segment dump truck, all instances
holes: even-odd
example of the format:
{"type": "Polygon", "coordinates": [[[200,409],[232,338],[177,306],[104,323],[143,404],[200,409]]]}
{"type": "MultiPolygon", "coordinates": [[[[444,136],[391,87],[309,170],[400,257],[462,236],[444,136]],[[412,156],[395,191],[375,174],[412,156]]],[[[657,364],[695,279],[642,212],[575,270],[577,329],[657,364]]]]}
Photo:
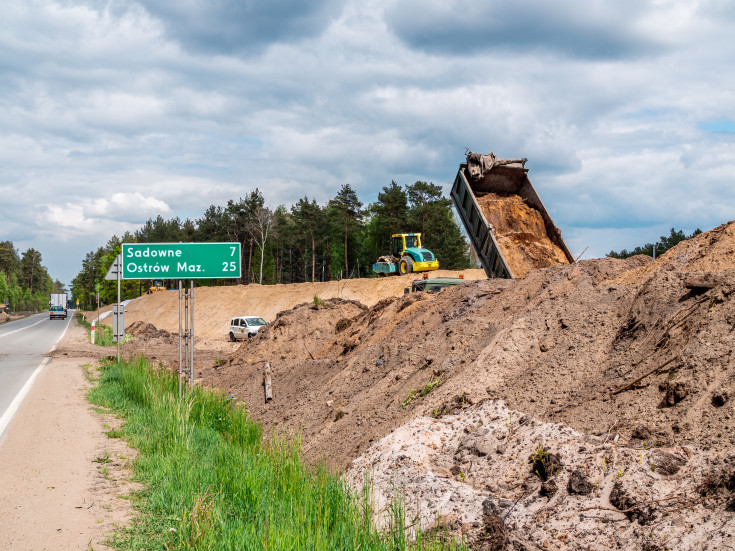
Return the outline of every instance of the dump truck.
{"type": "Polygon", "coordinates": [[[574,263],[573,258],[561,236],[561,232],[554,223],[528,177],[528,170],[525,165],[527,158],[501,159],[491,153],[484,155],[468,151],[467,162],[460,165],[450,195],[469,237],[472,246],[488,278],[521,278],[530,270],[574,263]]]}
{"type": "Polygon", "coordinates": [[[421,244],[421,233],[407,233],[405,234],[395,234],[391,236],[391,250],[390,254],[379,257],[377,262],[372,265],[373,272],[381,276],[430,271],[439,269],[439,262],[431,251],[423,248],[421,244]]]}

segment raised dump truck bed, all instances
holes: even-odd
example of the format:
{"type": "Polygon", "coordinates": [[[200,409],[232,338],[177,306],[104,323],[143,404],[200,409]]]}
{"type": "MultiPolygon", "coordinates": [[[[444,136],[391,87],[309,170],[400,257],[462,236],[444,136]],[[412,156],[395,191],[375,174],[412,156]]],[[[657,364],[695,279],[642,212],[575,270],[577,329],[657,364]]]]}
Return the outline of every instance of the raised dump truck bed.
{"type": "Polygon", "coordinates": [[[461,164],[451,190],[451,197],[486,274],[491,278],[511,278],[522,277],[530,270],[572,263],[574,259],[563,241],[560,231],[555,225],[527,176],[526,159],[499,159],[492,153],[485,155],[470,152],[467,156],[467,163],[461,164]]]}

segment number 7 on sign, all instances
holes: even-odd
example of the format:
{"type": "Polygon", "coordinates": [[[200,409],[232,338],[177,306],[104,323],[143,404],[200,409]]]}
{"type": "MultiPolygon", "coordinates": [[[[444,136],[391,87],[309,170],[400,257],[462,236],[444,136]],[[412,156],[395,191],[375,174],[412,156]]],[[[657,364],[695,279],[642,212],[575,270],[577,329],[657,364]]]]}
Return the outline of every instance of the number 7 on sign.
{"type": "Polygon", "coordinates": [[[236,249],[236,247],[232,246],[231,248],[230,246],[231,252],[231,256],[234,256],[236,249]]]}

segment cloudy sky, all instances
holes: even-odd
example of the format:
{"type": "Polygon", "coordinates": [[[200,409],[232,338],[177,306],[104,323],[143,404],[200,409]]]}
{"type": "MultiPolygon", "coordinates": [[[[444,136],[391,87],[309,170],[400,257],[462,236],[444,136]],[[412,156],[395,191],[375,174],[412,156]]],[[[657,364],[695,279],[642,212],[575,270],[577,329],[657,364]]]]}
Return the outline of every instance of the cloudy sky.
{"type": "Polygon", "coordinates": [[[0,240],[12,240],[20,250],[39,249],[52,276],[68,284],[78,272],[85,254],[155,216],[197,218],[210,204],[223,205],[260,187],[269,205],[288,204],[304,196],[326,203],[347,182],[369,203],[392,179],[402,185],[425,179],[449,189],[467,148],[504,157],[527,157],[530,177],[575,257],[589,246],[585,259],[655,240],[671,228],[708,230],[735,217],[735,3],[728,0],[513,1],[420,0],[239,0],[1,0],[0,31],[0,240]]]}

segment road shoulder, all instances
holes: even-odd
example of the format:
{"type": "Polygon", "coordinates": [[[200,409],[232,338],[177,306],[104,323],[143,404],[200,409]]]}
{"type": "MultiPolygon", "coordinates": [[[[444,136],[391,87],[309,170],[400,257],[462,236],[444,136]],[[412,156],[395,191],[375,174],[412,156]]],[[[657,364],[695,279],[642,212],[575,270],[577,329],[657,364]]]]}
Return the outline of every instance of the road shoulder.
{"type": "Polygon", "coordinates": [[[125,499],[137,486],[129,482],[129,465],[135,454],[121,439],[107,437],[105,433],[119,425],[119,420],[110,415],[96,413],[85,397],[91,385],[85,375],[85,365],[96,365],[96,356],[105,355],[86,347],[84,330],[73,322],[66,335],[58,344],[51,360],[42,370],[9,426],[0,444],[0,526],[4,526],[0,549],[26,550],[63,549],[107,549],[103,542],[116,527],[126,524],[132,516],[129,500],[125,499]],[[93,354],[83,357],[78,356],[75,350],[93,354]]]}

